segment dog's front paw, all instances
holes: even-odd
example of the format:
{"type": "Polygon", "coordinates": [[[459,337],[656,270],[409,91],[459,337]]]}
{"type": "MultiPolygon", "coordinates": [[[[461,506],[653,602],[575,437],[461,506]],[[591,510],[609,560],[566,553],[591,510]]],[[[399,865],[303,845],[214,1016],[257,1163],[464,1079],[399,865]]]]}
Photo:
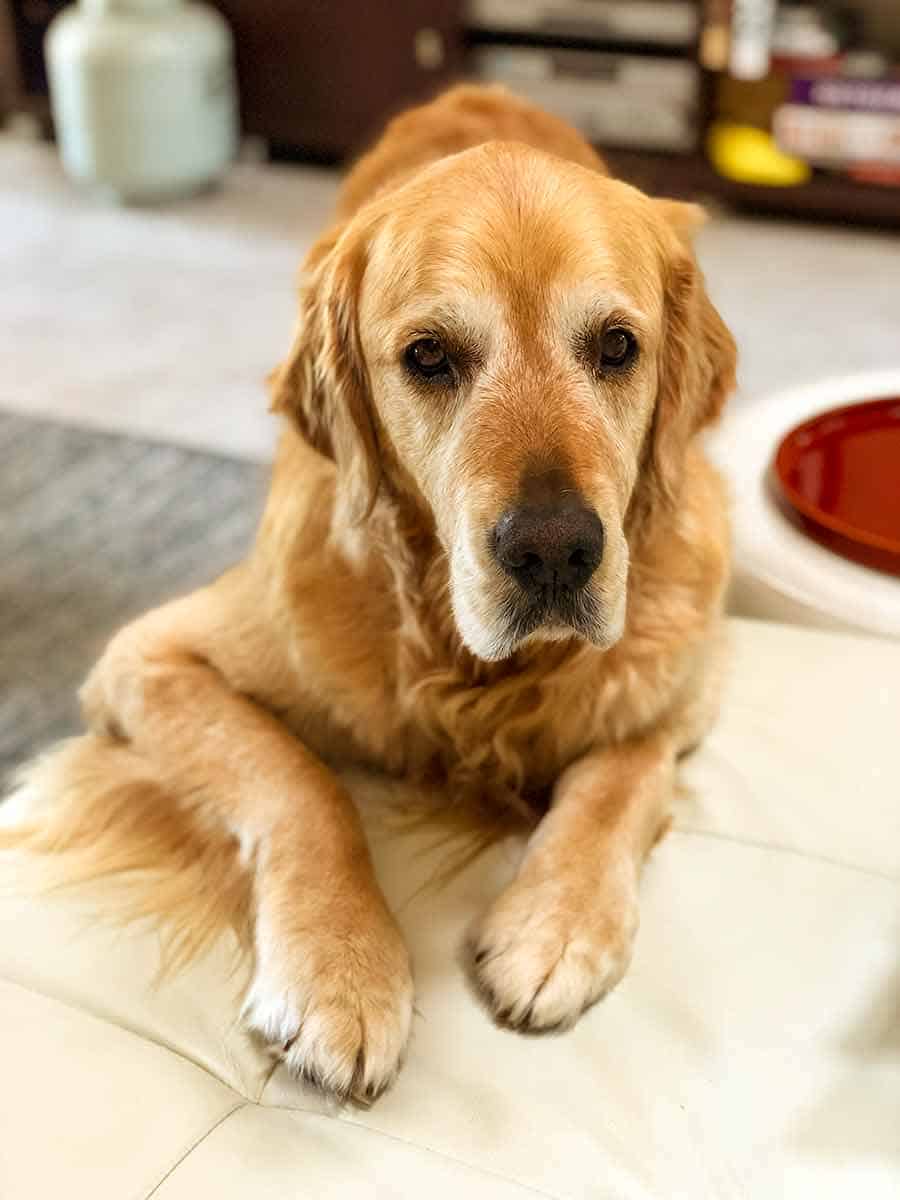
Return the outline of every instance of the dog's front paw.
{"type": "Polygon", "coordinates": [[[636,884],[628,871],[622,870],[618,879],[612,876],[585,887],[583,880],[576,884],[550,877],[528,879],[527,873],[512,883],[488,911],[472,937],[475,978],[498,1021],[513,1028],[536,1031],[570,1027],[583,1011],[605,995],[620,981],[629,964],[638,922],[636,884]]]}
{"type": "Polygon", "coordinates": [[[389,917],[370,930],[319,929],[295,933],[281,944],[269,942],[258,949],[256,971],[244,1005],[244,1021],[295,1074],[343,1100],[370,1103],[395,1080],[409,1035],[413,1003],[413,987],[407,950],[394,923],[389,917]]]}

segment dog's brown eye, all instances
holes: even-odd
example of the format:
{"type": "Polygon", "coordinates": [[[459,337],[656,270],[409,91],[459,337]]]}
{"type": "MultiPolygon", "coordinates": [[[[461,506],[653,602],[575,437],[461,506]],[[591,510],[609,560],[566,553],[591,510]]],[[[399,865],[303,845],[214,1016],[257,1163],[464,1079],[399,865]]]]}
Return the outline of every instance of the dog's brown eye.
{"type": "Polygon", "coordinates": [[[620,368],[626,365],[633,359],[636,349],[636,342],[632,334],[627,330],[620,327],[613,327],[606,330],[601,338],[600,353],[601,365],[605,367],[620,368]]]}
{"type": "Polygon", "coordinates": [[[440,341],[434,338],[422,338],[411,344],[406,351],[406,360],[411,369],[418,374],[427,377],[431,377],[449,372],[450,365],[448,357],[440,341]]]}

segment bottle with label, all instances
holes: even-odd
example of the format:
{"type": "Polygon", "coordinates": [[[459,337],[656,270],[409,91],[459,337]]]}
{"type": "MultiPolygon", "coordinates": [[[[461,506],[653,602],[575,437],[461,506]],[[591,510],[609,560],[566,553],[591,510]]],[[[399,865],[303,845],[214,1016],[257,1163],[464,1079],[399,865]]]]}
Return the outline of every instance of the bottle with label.
{"type": "Polygon", "coordinates": [[[61,12],[48,29],[46,47],[52,111],[62,162],[70,175],[123,201],[152,202],[190,193],[220,178],[234,155],[237,141],[237,108],[231,33],[225,21],[213,8],[183,0],[82,0],[61,12]]]}

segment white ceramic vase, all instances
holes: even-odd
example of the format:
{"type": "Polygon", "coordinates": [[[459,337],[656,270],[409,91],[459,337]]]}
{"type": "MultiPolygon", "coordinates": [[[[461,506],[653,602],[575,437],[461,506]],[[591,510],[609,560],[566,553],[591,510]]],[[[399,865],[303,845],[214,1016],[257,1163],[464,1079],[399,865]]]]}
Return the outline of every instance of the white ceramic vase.
{"type": "Polygon", "coordinates": [[[189,193],[219,178],[236,152],[237,108],[231,33],[223,18],[212,8],[183,0],[83,0],[59,14],[47,32],[46,49],[53,116],[63,164],[73,178],[101,189],[123,201],[152,202],[189,193]]]}

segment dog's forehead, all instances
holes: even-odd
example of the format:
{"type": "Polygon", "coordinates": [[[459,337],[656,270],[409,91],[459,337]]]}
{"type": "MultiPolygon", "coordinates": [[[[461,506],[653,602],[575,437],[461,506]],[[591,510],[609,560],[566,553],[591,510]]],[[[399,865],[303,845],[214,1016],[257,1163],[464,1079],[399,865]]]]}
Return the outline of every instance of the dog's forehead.
{"type": "Polygon", "coordinates": [[[466,163],[419,188],[408,189],[402,203],[387,213],[370,248],[369,274],[377,280],[377,289],[384,312],[422,306],[426,297],[440,296],[464,309],[494,304],[544,311],[566,297],[571,305],[599,300],[647,311],[657,308],[661,285],[661,258],[652,202],[629,187],[576,166],[534,153],[495,162],[466,163]]]}

